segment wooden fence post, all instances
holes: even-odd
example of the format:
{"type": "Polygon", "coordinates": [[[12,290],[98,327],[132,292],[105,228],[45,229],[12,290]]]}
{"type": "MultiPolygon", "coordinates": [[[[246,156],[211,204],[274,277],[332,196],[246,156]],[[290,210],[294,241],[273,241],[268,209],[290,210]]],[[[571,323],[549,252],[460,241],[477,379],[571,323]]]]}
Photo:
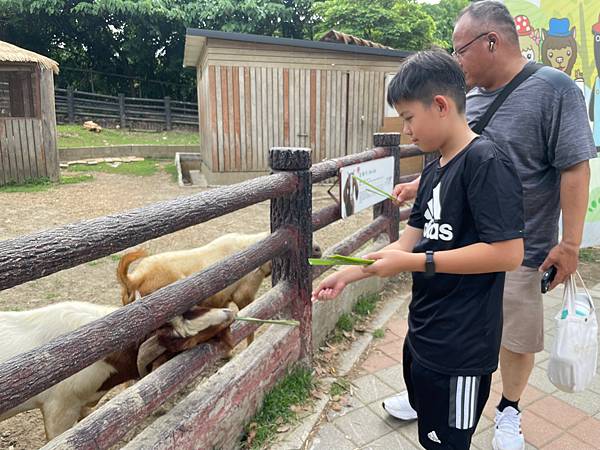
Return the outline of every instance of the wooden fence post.
{"type": "Polygon", "coordinates": [[[167,97],[164,97],[165,119],[166,123],[166,130],[169,131],[172,129],[171,105],[171,99],[169,96],[165,96],[167,97]]]}
{"type": "MultiPolygon", "coordinates": [[[[394,177],[393,184],[394,186],[400,182],[400,166],[401,162],[400,155],[400,143],[401,133],[375,133],[373,139],[374,147],[389,147],[394,160],[394,177]]],[[[394,205],[389,199],[374,206],[373,213],[374,219],[381,215],[388,217],[390,219],[387,233],[391,242],[396,241],[399,237],[399,230],[400,214],[398,206],[394,205]]]]}
{"type": "Polygon", "coordinates": [[[68,123],[72,124],[73,123],[75,122],[75,115],[74,94],[72,86],[68,86],[67,89],[67,105],[68,123]]]}
{"type": "Polygon", "coordinates": [[[296,190],[289,195],[272,199],[270,212],[272,232],[283,227],[289,227],[293,229],[296,240],[293,250],[283,256],[273,260],[272,282],[275,286],[281,279],[290,282],[295,288],[296,294],[292,300],[292,309],[293,318],[300,321],[301,350],[300,359],[311,359],[312,349],[312,305],[310,297],[312,286],[312,280],[310,268],[308,261],[312,247],[312,190],[310,168],[312,164],[311,157],[311,150],[307,148],[271,148],[269,156],[269,164],[273,172],[294,172],[298,178],[298,185],[296,190]]]}
{"type": "Polygon", "coordinates": [[[125,129],[126,125],[126,121],[125,104],[125,97],[123,93],[119,93],[118,96],[119,109],[120,123],[120,127],[125,129]]]}

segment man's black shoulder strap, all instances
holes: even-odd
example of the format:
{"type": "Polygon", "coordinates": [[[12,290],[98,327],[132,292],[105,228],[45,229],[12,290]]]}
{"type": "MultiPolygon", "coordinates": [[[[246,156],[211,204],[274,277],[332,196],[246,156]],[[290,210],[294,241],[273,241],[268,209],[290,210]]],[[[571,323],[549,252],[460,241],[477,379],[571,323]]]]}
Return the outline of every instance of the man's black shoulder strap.
{"type": "Polygon", "coordinates": [[[478,134],[481,134],[495,113],[510,94],[524,81],[543,66],[543,65],[535,63],[535,64],[528,63],[523,68],[502,90],[494,100],[487,110],[477,123],[473,126],[472,131],[478,134]]]}

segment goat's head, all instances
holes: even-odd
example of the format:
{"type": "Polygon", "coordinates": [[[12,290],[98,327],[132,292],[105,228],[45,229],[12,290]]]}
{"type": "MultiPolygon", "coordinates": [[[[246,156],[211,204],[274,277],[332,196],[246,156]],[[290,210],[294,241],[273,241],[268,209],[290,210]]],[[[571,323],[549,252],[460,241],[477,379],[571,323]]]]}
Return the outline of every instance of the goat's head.
{"type": "Polygon", "coordinates": [[[138,372],[141,378],[149,372],[149,367],[153,370],[177,354],[192,348],[217,336],[229,347],[234,347],[229,327],[235,318],[237,312],[228,308],[211,308],[196,306],[182,315],[176,317],[160,328],[140,346],[137,361],[138,372]]]}

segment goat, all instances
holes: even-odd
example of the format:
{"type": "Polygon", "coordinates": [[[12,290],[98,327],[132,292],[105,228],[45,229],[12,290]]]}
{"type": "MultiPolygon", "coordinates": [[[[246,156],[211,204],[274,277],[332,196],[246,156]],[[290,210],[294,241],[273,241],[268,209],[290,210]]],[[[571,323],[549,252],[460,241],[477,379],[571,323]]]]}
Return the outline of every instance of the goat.
{"type": "MultiPolygon", "coordinates": [[[[167,252],[147,257],[141,260],[132,273],[128,273],[129,265],[136,260],[144,257],[147,253],[142,248],[123,255],[117,267],[117,277],[122,287],[122,303],[127,304],[136,299],[142,297],[178,280],[191,275],[238,251],[242,250],[266,237],[267,232],[253,234],[244,234],[234,233],[223,235],[203,247],[187,250],[167,252]]],[[[271,260],[264,264],[221,291],[203,301],[203,308],[227,308],[236,312],[253,302],[263,280],[270,275],[272,266],[271,260]]],[[[180,350],[192,344],[179,341],[175,346],[175,340],[192,337],[192,342],[197,341],[198,327],[205,328],[206,326],[202,319],[190,324],[185,317],[177,317],[171,321],[173,336],[157,335],[158,343],[166,348],[170,345],[180,350]]],[[[312,253],[316,258],[322,254],[319,245],[313,245],[312,253]]],[[[227,330],[221,334],[227,344],[232,347],[227,330]]],[[[250,334],[247,339],[248,345],[253,341],[254,335],[250,334]]]]}
{"type": "MultiPolygon", "coordinates": [[[[65,431],[87,415],[88,409],[95,406],[105,393],[115,386],[128,381],[140,378],[147,373],[147,367],[151,364],[153,369],[177,353],[177,346],[170,346],[170,352],[164,356],[165,348],[156,348],[156,335],[173,336],[173,331],[168,325],[160,328],[157,333],[140,345],[141,340],[121,351],[114,352],[38,394],[23,403],[0,415],[0,422],[21,412],[33,409],[40,409],[43,416],[46,437],[48,441],[65,431]]],[[[116,310],[119,307],[100,305],[84,302],[63,302],[32,310],[17,312],[0,312],[0,363],[19,354],[36,348],[61,335],[75,330],[116,310]]],[[[213,309],[202,314],[197,311],[190,321],[197,335],[188,341],[188,345],[195,345],[208,339],[221,332],[233,321],[235,312],[229,309],[213,309]]]]}

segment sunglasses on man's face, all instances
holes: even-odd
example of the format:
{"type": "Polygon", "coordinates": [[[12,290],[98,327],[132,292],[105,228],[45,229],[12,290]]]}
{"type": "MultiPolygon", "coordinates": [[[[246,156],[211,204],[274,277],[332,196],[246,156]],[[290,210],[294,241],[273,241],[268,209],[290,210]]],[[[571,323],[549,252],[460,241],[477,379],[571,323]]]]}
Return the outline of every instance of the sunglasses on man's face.
{"type": "Polygon", "coordinates": [[[453,51],[451,55],[455,58],[461,57],[468,49],[471,45],[479,39],[489,34],[491,32],[489,31],[482,33],[477,36],[467,43],[458,49],[453,51]]]}

